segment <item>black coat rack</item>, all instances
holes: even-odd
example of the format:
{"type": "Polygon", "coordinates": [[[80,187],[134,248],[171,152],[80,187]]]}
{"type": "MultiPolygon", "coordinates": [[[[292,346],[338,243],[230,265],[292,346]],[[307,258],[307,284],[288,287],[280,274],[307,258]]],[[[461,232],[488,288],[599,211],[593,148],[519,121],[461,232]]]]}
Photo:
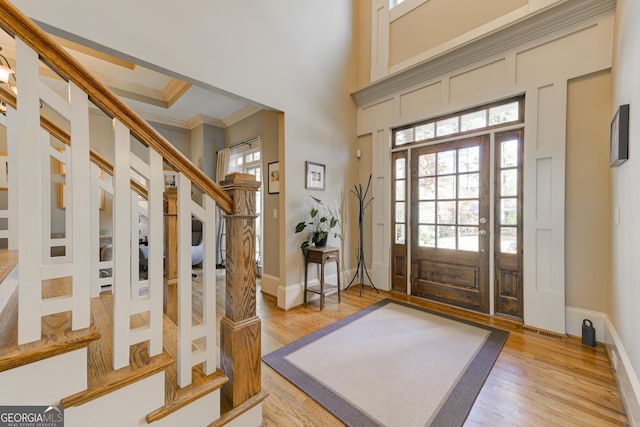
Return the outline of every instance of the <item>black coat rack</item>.
{"type": "Polygon", "coordinates": [[[364,253],[364,217],[365,211],[372,201],[373,197],[366,201],[369,190],[372,176],[370,175],[366,188],[363,192],[362,184],[357,184],[352,191],[358,199],[359,203],[359,239],[358,262],[355,274],[345,289],[347,290],[358,276],[360,289],[359,295],[362,297],[362,291],[364,284],[364,277],[365,273],[369,281],[369,285],[378,293],[379,293],[372,280],[367,269],[364,253]]]}

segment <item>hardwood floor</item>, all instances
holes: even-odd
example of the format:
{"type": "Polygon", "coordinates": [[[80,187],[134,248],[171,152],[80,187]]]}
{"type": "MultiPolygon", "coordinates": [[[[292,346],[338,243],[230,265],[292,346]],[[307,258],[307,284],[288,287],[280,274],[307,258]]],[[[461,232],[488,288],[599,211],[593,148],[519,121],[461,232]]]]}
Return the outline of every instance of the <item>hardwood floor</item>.
{"type": "MultiPolygon", "coordinates": [[[[287,311],[277,308],[275,297],[257,292],[257,311],[262,320],[262,351],[264,355],[351,314],[383,298],[392,298],[507,330],[511,332],[507,342],[471,411],[465,425],[470,426],[623,426],[629,424],[603,345],[593,348],[582,345],[580,339],[542,336],[536,333],[522,330],[520,324],[433,303],[417,298],[382,291],[378,294],[367,286],[361,299],[358,295],[358,289],[354,286],[343,294],[342,302],[338,305],[336,296],[326,298],[324,309],[321,313],[315,300],[306,307],[301,306],[287,311]]],[[[262,367],[262,388],[270,394],[263,403],[264,426],[341,426],[341,422],[264,363],[262,367]]],[[[219,304],[225,300],[219,297],[219,304]]]]}

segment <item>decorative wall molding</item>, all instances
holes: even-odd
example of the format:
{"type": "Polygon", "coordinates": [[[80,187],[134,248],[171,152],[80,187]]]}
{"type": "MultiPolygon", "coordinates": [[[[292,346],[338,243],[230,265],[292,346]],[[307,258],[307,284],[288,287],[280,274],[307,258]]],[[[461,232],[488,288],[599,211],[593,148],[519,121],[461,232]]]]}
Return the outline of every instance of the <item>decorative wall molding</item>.
{"type": "Polygon", "coordinates": [[[361,106],[388,96],[439,76],[478,62],[544,36],[590,19],[602,13],[615,8],[616,0],[568,0],[556,6],[542,10],[519,20],[512,22],[501,29],[494,32],[485,34],[463,45],[441,53],[406,69],[378,80],[356,90],[351,93],[357,105],[361,106]]]}
{"type": "Polygon", "coordinates": [[[262,109],[262,107],[255,105],[247,105],[239,110],[223,119],[224,127],[228,127],[254,114],[262,109]]]}

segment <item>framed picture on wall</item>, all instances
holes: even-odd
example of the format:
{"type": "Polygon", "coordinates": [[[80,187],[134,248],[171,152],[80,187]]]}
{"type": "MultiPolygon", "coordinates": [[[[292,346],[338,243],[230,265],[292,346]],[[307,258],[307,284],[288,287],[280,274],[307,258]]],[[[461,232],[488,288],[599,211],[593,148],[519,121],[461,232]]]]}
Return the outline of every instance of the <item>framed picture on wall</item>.
{"type": "Polygon", "coordinates": [[[305,188],[308,189],[325,191],[325,165],[308,161],[307,160],[305,164],[306,168],[306,177],[305,188]]]}
{"type": "Polygon", "coordinates": [[[268,164],[268,194],[279,194],[280,190],[280,179],[279,166],[279,162],[272,162],[268,164]]]}
{"type": "Polygon", "coordinates": [[[629,104],[626,104],[619,107],[611,123],[610,134],[610,167],[616,167],[625,162],[628,158],[629,119],[629,104]]]}

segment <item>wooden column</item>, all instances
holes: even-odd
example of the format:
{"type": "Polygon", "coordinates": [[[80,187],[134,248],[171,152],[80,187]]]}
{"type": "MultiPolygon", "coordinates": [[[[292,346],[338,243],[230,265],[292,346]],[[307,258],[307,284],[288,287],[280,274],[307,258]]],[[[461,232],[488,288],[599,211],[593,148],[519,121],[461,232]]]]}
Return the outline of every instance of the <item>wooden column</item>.
{"type": "Polygon", "coordinates": [[[165,190],[164,197],[166,203],[165,210],[165,258],[164,275],[165,291],[167,295],[164,311],[168,318],[176,324],[178,323],[178,301],[177,288],[178,254],[178,234],[177,211],[177,188],[169,188],[165,190]]]}
{"type": "Polygon", "coordinates": [[[256,269],[255,244],[256,192],[260,185],[253,175],[234,173],[227,176],[220,186],[233,198],[233,213],[226,216],[226,300],[225,315],[221,321],[221,369],[230,379],[222,388],[222,397],[234,408],[261,391],[261,322],[256,313],[256,269]]]}

